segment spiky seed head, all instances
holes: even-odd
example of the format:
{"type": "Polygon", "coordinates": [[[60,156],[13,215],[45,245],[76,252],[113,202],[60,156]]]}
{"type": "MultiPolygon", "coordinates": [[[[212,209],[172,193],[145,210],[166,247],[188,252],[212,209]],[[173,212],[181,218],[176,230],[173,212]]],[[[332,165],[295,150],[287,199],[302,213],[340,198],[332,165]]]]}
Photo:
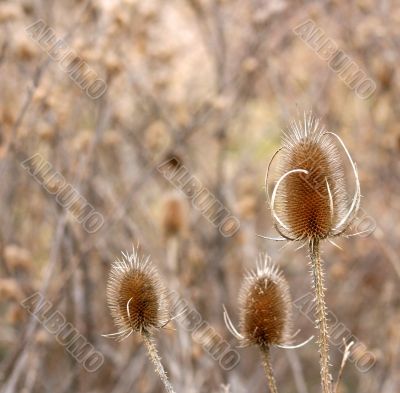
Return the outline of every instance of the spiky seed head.
{"type": "Polygon", "coordinates": [[[143,334],[149,333],[153,330],[162,326],[168,321],[168,307],[166,297],[166,291],[155,268],[152,266],[149,257],[144,258],[138,255],[138,251],[134,249],[131,255],[128,252],[122,253],[123,258],[116,261],[112,264],[107,287],[107,301],[113,318],[116,325],[127,335],[133,331],[143,334]]]}
{"type": "Polygon", "coordinates": [[[286,225],[286,230],[288,236],[295,239],[323,239],[329,236],[330,232],[335,225],[345,214],[347,203],[347,196],[345,188],[345,173],[340,154],[335,144],[326,134],[326,130],[311,113],[304,116],[304,122],[293,121],[284,138],[280,154],[279,177],[292,171],[301,169],[308,172],[294,172],[286,176],[276,195],[276,213],[286,225]]]}
{"type": "Polygon", "coordinates": [[[289,340],[291,313],[291,302],[288,284],[282,273],[276,265],[269,261],[267,256],[260,256],[256,271],[249,272],[245,279],[240,292],[240,321],[241,333],[245,340],[245,344],[259,346],[265,349],[273,345],[279,345],[284,344],[289,340]]]}

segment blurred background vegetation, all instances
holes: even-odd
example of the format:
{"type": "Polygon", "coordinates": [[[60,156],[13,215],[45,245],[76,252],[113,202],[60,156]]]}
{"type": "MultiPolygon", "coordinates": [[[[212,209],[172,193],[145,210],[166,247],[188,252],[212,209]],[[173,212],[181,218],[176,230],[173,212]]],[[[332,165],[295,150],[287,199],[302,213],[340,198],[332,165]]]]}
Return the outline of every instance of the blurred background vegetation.
{"type": "MultiPolygon", "coordinates": [[[[337,240],[343,251],[327,243],[322,247],[326,264],[327,303],[331,311],[376,357],[376,365],[366,373],[360,373],[351,361],[346,367],[340,393],[399,393],[400,389],[400,293],[399,289],[400,135],[400,6],[397,1],[359,0],[346,1],[236,0],[112,0],[94,1],[0,0],[0,275],[0,378],[4,393],[65,392],[157,393],[163,391],[138,339],[132,336],[120,345],[99,335],[115,331],[105,301],[105,283],[110,264],[123,251],[138,242],[165,277],[167,286],[177,289],[225,339],[235,345],[223,322],[222,307],[224,303],[236,321],[238,292],[245,269],[254,268],[259,251],[267,252],[284,270],[294,300],[311,291],[307,252],[257,237],[274,233],[265,196],[264,178],[268,162],[279,145],[282,132],[292,118],[312,108],[330,130],[342,136],[360,170],[363,215],[377,226],[372,235],[337,240]],[[32,328],[31,317],[19,303],[37,290],[42,292],[106,358],[98,372],[88,374],[39,323],[32,328]],[[189,200],[157,171],[157,165],[174,155],[241,221],[240,232],[227,239],[192,206],[189,200]],[[103,215],[105,222],[100,230],[91,235],[20,166],[21,157],[29,157],[38,152],[103,215]],[[348,88],[318,55],[293,33],[293,28],[308,19],[314,20],[374,81],[378,89],[365,101],[348,88]],[[61,37],[67,36],[68,45],[107,83],[107,92],[96,100],[89,98],[26,32],[25,28],[41,18],[61,37]]],[[[159,334],[160,352],[177,392],[220,392],[222,384],[229,384],[233,393],[266,391],[266,382],[256,349],[240,350],[241,362],[233,371],[224,371],[180,325],[159,334]]],[[[314,343],[296,351],[274,350],[273,357],[280,392],[319,392],[318,355],[314,343]]],[[[300,313],[294,313],[294,329],[301,329],[297,341],[314,334],[313,324],[300,313]]],[[[343,355],[333,345],[331,359],[335,378],[343,355]]]]}

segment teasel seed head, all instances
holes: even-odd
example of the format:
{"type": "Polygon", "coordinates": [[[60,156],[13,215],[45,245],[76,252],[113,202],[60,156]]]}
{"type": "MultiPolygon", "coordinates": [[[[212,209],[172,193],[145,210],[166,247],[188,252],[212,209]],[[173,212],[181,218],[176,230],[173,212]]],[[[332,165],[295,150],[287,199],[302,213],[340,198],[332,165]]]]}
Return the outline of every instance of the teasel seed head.
{"type": "Polygon", "coordinates": [[[117,339],[122,340],[135,332],[142,334],[149,334],[156,329],[163,327],[169,321],[168,304],[166,295],[166,291],[156,270],[151,264],[150,257],[146,257],[139,256],[137,249],[134,248],[132,254],[122,252],[122,259],[119,259],[112,264],[107,287],[107,300],[110,311],[115,323],[119,327],[119,332],[108,335],[117,339]]]}
{"type": "Polygon", "coordinates": [[[268,191],[268,170],[266,179],[267,195],[269,200],[275,227],[282,236],[282,240],[320,240],[339,235],[343,233],[348,229],[356,215],[360,204],[360,186],[356,166],[343,142],[336,134],[328,132],[311,113],[305,114],[303,121],[292,121],[289,131],[285,135],[282,146],[275,154],[273,158],[279,153],[280,163],[278,168],[279,178],[274,188],[270,199],[268,191]],[[337,143],[342,147],[352,167],[355,180],[355,194],[349,207],[345,178],[343,158],[339,151],[337,143]]]}
{"type": "Polygon", "coordinates": [[[247,273],[241,288],[239,297],[240,315],[240,333],[236,330],[225,308],[224,317],[228,329],[239,341],[242,347],[253,345],[257,345],[262,351],[267,350],[272,346],[285,346],[290,340],[291,320],[292,308],[289,288],[287,282],[282,273],[276,265],[272,263],[266,255],[260,255],[257,265],[257,269],[247,273]]]}
{"type": "Polygon", "coordinates": [[[289,289],[287,282],[282,273],[277,266],[270,262],[266,256],[261,256],[256,271],[250,272],[246,276],[240,292],[239,303],[240,301],[240,322],[241,332],[248,344],[256,345],[267,348],[273,345],[282,345],[286,343],[289,338],[291,311],[291,303],[289,289]]]}

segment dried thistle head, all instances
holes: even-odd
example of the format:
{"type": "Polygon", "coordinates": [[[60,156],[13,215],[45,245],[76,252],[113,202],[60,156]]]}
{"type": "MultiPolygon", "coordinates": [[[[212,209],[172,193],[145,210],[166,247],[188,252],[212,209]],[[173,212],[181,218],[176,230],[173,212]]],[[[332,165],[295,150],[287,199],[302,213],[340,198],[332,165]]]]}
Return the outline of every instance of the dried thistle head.
{"type": "Polygon", "coordinates": [[[241,289],[239,298],[240,308],[240,333],[235,329],[225,309],[224,317],[228,328],[241,342],[243,346],[254,345],[258,346],[263,350],[275,345],[284,345],[290,340],[289,333],[290,333],[292,308],[288,284],[282,273],[277,266],[270,261],[267,256],[261,256],[257,265],[256,271],[249,272],[245,278],[241,289]]]}
{"type": "Polygon", "coordinates": [[[356,167],[349,153],[341,139],[335,134],[327,131],[311,113],[304,115],[303,121],[292,121],[289,131],[285,135],[282,146],[275,154],[271,162],[279,152],[280,157],[279,172],[279,178],[273,190],[271,199],[268,192],[268,169],[266,181],[267,193],[276,229],[283,237],[275,240],[319,240],[340,235],[348,229],[357,214],[360,202],[360,187],[356,167]],[[335,142],[339,143],[349,160],[353,170],[355,181],[355,193],[350,206],[348,204],[343,159],[335,142]]]}
{"type": "Polygon", "coordinates": [[[135,332],[142,334],[147,334],[154,330],[163,326],[168,322],[168,309],[166,297],[166,290],[162,284],[157,272],[150,262],[150,257],[144,258],[138,255],[138,251],[134,249],[132,254],[127,253],[122,253],[123,259],[115,261],[112,265],[107,286],[107,297],[108,305],[115,323],[121,331],[106,336],[110,336],[122,340],[135,332]]]}

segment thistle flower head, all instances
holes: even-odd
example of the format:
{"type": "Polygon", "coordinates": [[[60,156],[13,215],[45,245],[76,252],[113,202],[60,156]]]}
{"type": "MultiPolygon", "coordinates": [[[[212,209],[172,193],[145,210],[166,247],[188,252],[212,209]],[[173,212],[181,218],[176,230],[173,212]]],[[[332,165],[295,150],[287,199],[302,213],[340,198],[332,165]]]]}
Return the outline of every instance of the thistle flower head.
{"type": "MultiPolygon", "coordinates": [[[[274,156],[279,152],[280,162],[278,169],[279,173],[279,178],[273,190],[270,202],[275,227],[285,240],[319,240],[342,234],[349,227],[357,212],[360,201],[360,189],[356,167],[349,153],[341,139],[335,134],[327,131],[313,115],[309,113],[304,115],[303,121],[292,121],[289,131],[285,135],[282,146],[274,156]],[[342,147],[352,167],[355,180],[355,194],[349,207],[346,189],[344,163],[336,142],[342,147]]],[[[266,185],[268,191],[268,171],[266,185]]]]}
{"type": "Polygon", "coordinates": [[[138,251],[134,249],[132,254],[127,253],[122,253],[123,258],[116,261],[112,264],[107,287],[107,297],[108,305],[115,323],[121,331],[105,336],[113,336],[118,339],[122,340],[134,332],[145,334],[149,333],[153,330],[164,326],[168,321],[168,309],[166,297],[166,292],[156,271],[151,265],[149,257],[145,258],[138,255],[138,251]]]}
{"type": "Polygon", "coordinates": [[[256,345],[264,350],[274,345],[285,345],[291,337],[289,337],[291,322],[291,302],[288,284],[282,273],[276,265],[269,261],[267,256],[260,256],[256,270],[249,272],[246,276],[241,288],[239,297],[240,313],[240,333],[237,331],[225,310],[224,315],[225,323],[232,334],[237,337],[243,346],[256,345]]]}

